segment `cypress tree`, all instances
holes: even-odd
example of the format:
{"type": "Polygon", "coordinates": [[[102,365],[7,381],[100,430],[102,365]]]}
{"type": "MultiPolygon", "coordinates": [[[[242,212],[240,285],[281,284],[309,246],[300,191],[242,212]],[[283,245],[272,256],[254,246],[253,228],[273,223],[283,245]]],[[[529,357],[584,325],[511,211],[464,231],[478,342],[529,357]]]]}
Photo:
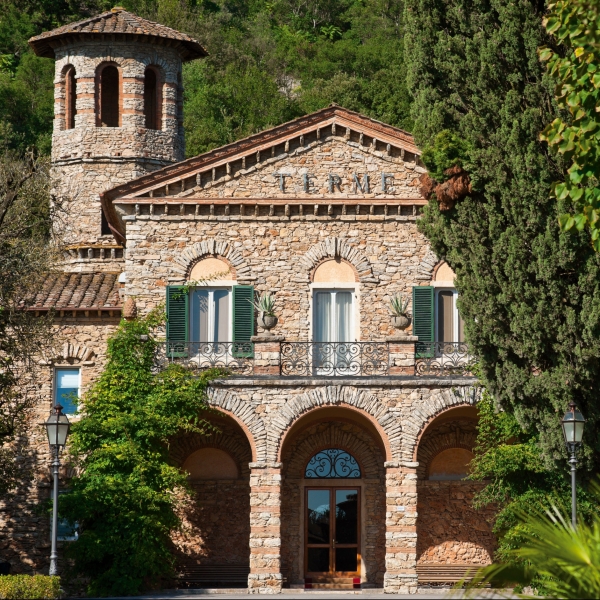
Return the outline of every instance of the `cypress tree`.
{"type": "Polygon", "coordinates": [[[543,29],[544,2],[529,0],[408,0],[406,7],[406,54],[409,89],[414,99],[413,114],[417,143],[425,149],[424,162],[436,177],[454,165],[460,165],[470,176],[473,191],[450,209],[442,210],[433,195],[419,225],[439,255],[454,269],[467,340],[480,365],[482,380],[502,408],[513,413],[525,431],[539,431],[539,442],[548,468],[566,455],[559,421],[569,402],[574,400],[587,418],[584,454],[588,469],[592,469],[600,450],[598,431],[599,408],[597,383],[600,373],[600,259],[591,246],[588,232],[560,233],[557,218],[568,209],[551,196],[552,181],[564,179],[564,167],[540,139],[541,131],[560,114],[553,97],[554,84],[537,56],[539,46],[557,47],[543,29]]]}

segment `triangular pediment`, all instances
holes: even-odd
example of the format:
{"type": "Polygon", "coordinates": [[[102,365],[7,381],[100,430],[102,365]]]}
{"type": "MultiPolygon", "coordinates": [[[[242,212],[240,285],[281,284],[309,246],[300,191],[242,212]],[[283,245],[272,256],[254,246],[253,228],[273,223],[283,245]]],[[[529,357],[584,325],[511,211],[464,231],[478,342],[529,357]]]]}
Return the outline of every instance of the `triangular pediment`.
{"type": "Polygon", "coordinates": [[[336,201],[346,198],[367,199],[422,200],[417,185],[418,177],[425,171],[419,160],[420,152],[409,133],[337,106],[330,107],[151,173],[102,194],[103,207],[113,228],[125,233],[115,210],[115,205],[175,202],[248,201],[267,203],[275,201],[313,201],[319,198],[336,201]]]}

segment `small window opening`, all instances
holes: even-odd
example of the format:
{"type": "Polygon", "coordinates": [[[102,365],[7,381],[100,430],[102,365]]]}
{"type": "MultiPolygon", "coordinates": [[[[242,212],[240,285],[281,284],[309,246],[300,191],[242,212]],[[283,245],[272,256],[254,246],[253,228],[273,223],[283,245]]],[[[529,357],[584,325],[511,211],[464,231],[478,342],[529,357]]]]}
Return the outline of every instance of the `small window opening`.
{"type": "Polygon", "coordinates": [[[110,235],[112,232],[109,226],[108,221],[103,210],[101,208],[101,235],[110,235]]]}
{"type": "Polygon", "coordinates": [[[65,129],[73,129],[75,126],[76,104],[76,86],[75,69],[71,66],[67,71],[65,77],[65,129]]]}
{"type": "Polygon", "coordinates": [[[145,124],[146,128],[151,129],[160,129],[160,120],[158,96],[158,88],[156,72],[153,69],[149,68],[145,70],[144,79],[144,102],[145,124]]]}
{"type": "Polygon", "coordinates": [[[119,108],[120,104],[119,93],[119,73],[117,68],[113,66],[108,66],[101,70],[100,79],[100,122],[102,127],[119,127],[119,108]]]}

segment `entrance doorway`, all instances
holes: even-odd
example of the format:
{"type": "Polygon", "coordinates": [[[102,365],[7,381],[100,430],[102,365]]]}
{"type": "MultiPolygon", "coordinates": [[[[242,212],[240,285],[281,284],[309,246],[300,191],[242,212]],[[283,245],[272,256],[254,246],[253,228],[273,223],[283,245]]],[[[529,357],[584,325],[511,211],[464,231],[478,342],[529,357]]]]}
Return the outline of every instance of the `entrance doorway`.
{"type": "Polygon", "coordinates": [[[360,535],[360,489],[347,487],[321,488],[306,488],[305,539],[305,577],[310,578],[330,578],[355,577],[360,575],[360,557],[359,553],[360,535]]]}

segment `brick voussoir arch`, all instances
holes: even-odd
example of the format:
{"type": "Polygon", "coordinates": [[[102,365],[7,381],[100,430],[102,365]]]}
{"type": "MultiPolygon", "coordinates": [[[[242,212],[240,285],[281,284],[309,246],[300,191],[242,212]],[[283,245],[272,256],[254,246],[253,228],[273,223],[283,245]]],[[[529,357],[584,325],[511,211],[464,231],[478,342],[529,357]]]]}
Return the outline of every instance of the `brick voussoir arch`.
{"type": "Polygon", "coordinates": [[[270,459],[274,462],[278,461],[285,435],[296,421],[305,414],[316,408],[331,406],[338,406],[356,410],[368,418],[379,431],[387,455],[385,460],[398,460],[401,452],[401,426],[385,406],[367,391],[348,386],[323,386],[300,394],[282,407],[272,420],[268,431],[270,459]]]}
{"type": "Polygon", "coordinates": [[[360,283],[378,283],[379,279],[373,274],[372,265],[368,259],[361,250],[353,246],[344,239],[335,237],[329,237],[312,246],[300,259],[301,264],[310,272],[323,261],[329,259],[343,259],[350,263],[356,270],[360,283]]]}
{"type": "Polygon", "coordinates": [[[253,462],[265,462],[267,459],[267,430],[263,421],[255,412],[253,408],[230,391],[216,388],[209,388],[207,393],[209,405],[217,410],[221,410],[234,418],[246,433],[252,450],[252,458],[253,462]]]}
{"type": "Polygon", "coordinates": [[[182,252],[178,252],[174,258],[175,263],[172,267],[173,271],[181,275],[182,282],[186,280],[193,265],[200,260],[207,257],[220,256],[227,260],[235,269],[236,277],[238,281],[251,280],[251,270],[249,265],[242,255],[240,251],[235,249],[228,241],[211,238],[204,241],[193,244],[185,248],[182,252]]]}
{"type": "Polygon", "coordinates": [[[432,390],[430,396],[422,402],[418,402],[411,410],[409,416],[403,420],[403,430],[402,459],[408,461],[415,461],[417,456],[418,444],[421,436],[431,421],[444,411],[461,406],[475,406],[479,400],[482,390],[477,386],[464,386],[455,388],[432,390]]]}

